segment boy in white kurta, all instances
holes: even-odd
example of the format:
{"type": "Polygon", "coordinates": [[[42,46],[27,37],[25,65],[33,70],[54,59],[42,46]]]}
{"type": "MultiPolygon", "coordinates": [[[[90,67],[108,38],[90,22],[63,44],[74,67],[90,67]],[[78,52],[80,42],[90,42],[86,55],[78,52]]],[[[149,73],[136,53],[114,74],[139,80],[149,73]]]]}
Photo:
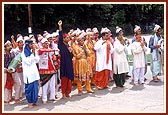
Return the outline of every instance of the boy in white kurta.
{"type": "Polygon", "coordinates": [[[25,92],[26,98],[28,102],[28,107],[31,108],[36,105],[39,105],[37,104],[38,98],[38,88],[39,82],[38,82],[40,78],[36,63],[40,62],[39,61],[39,57],[36,51],[35,52],[35,48],[32,40],[29,40],[25,41],[25,46],[23,51],[21,55],[22,59],[23,74],[23,78],[25,85],[25,92]],[[32,52],[31,50],[32,48],[32,52]]]}
{"type": "Polygon", "coordinates": [[[134,70],[133,75],[134,73],[134,84],[137,85],[138,83],[138,79],[140,84],[144,84],[144,79],[145,63],[145,59],[144,52],[148,51],[147,50],[147,47],[146,47],[144,42],[142,41],[141,36],[142,35],[136,35],[136,40],[137,41],[133,42],[132,47],[131,47],[134,58],[133,59],[134,63],[133,64],[134,70]]]}
{"type": "Polygon", "coordinates": [[[102,39],[98,40],[95,45],[94,48],[96,51],[96,85],[98,89],[100,89],[107,88],[108,86],[108,80],[110,73],[110,72],[112,69],[112,64],[111,55],[113,52],[113,47],[111,43],[107,40],[108,38],[108,34],[107,32],[103,32],[102,35],[102,39]]]}

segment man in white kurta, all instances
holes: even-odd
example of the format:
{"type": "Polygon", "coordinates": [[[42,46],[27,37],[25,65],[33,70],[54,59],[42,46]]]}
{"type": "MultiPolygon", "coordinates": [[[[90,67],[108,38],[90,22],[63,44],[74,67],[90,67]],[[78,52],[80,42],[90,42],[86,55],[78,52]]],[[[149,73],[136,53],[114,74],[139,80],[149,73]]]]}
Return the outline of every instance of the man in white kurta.
{"type": "Polygon", "coordinates": [[[108,80],[110,73],[110,72],[112,69],[112,64],[111,55],[113,52],[113,47],[111,43],[107,40],[108,38],[108,34],[107,32],[103,32],[102,35],[102,39],[98,40],[95,45],[94,48],[96,51],[96,85],[98,89],[100,89],[107,88],[108,86],[108,80]]]}
{"type": "Polygon", "coordinates": [[[138,79],[139,81],[139,83],[142,84],[144,83],[144,79],[145,63],[145,58],[144,54],[146,53],[143,53],[147,51],[147,46],[146,48],[145,44],[141,38],[141,35],[136,35],[136,41],[132,43],[132,47],[131,47],[134,58],[133,57],[134,64],[133,62],[134,74],[133,72],[134,76],[134,84],[137,85],[138,83],[138,79]]]}
{"type": "Polygon", "coordinates": [[[38,87],[39,83],[38,81],[40,78],[36,63],[40,62],[39,61],[39,57],[36,51],[35,52],[35,47],[33,46],[33,42],[32,40],[28,40],[25,42],[25,46],[23,51],[21,55],[22,59],[23,74],[23,78],[25,85],[25,92],[26,98],[28,102],[28,107],[31,108],[35,105],[37,105],[38,97],[38,87]],[[32,48],[32,52],[31,50],[32,48]]]}
{"type": "Polygon", "coordinates": [[[127,45],[124,45],[124,40],[122,36],[123,35],[120,35],[118,34],[115,40],[114,45],[113,63],[114,80],[116,85],[116,87],[123,87],[123,86],[125,82],[125,77],[127,72],[128,73],[129,72],[129,68],[128,61],[126,55],[126,53],[125,53],[127,50],[127,45]]]}

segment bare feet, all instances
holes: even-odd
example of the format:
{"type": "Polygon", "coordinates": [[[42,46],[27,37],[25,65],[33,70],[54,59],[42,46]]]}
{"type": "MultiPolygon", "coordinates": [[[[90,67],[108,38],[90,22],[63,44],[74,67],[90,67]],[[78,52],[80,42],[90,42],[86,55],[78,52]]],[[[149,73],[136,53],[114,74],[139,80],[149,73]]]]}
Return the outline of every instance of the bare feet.
{"type": "Polygon", "coordinates": [[[47,103],[47,101],[43,101],[43,104],[46,105],[47,103]]]}
{"type": "Polygon", "coordinates": [[[33,108],[33,104],[28,104],[28,108],[33,108]]]}
{"type": "Polygon", "coordinates": [[[15,103],[20,104],[18,103],[23,103],[20,99],[17,99],[16,98],[15,103]]]}
{"type": "Polygon", "coordinates": [[[4,105],[7,106],[11,105],[10,104],[9,101],[4,101],[4,105]]]}
{"type": "Polygon", "coordinates": [[[92,90],[88,90],[87,93],[94,93],[94,91],[92,90]]]}
{"type": "Polygon", "coordinates": [[[34,104],[32,105],[34,106],[40,106],[40,104],[36,103],[34,104]]]}

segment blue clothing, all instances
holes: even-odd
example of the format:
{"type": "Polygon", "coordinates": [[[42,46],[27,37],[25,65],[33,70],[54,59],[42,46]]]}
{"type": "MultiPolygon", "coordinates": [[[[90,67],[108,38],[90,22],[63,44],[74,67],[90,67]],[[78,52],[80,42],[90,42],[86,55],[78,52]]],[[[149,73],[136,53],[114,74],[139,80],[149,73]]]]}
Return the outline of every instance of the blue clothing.
{"type": "Polygon", "coordinates": [[[60,30],[59,35],[58,47],[60,50],[61,57],[60,60],[60,77],[66,77],[71,80],[74,80],[73,64],[72,62],[73,54],[69,51],[68,46],[63,43],[63,32],[61,31],[60,30]]]}
{"type": "Polygon", "coordinates": [[[25,95],[28,102],[28,103],[35,104],[36,104],[36,103],[38,100],[38,84],[39,86],[38,80],[37,80],[33,82],[28,84],[25,84],[25,95]]]}
{"type": "Polygon", "coordinates": [[[157,36],[155,33],[155,35],[151,37],[149,43],[149,47],[151,50],[151,69],[150,67],[152,74],[153,78],[154,77],[158,75],[160,72],[161,74],[161,60],[159,51],[156,47],[156,46],[158,43],[158,42],[161,38],[161,36],[157,36]]]}
{"type": "Polygon", "coordinates": [[[33,42],[32,40],[26,40],[25,42],[24,53],[26,57],[30,56],[32,54],[31,50],[29,46],[30,43],[34,43],[33,42]]]}
{"type": "Polygon", "coordinates": [[[9,65],[12,60],[15,56],[14,52],[10,53],[11,54],[4,53],[4,68],[8,68],[9,65]]]}

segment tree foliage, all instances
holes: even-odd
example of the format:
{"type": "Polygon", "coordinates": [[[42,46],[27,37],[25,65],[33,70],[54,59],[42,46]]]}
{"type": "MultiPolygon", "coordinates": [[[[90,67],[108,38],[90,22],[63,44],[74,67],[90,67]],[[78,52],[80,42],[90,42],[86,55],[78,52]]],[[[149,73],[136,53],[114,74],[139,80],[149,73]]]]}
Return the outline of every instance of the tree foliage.
{"type": "MultiPolygon", "coordinates": [[[[71,29],[77,29],[75,28],[85,29],[89,27],[91,28],[96,27],[100,30],[103,27],[107,27],[111,29],[113,34],[114,32],[115,34],[115,26],[119,26],[123,28],[125,32],[125,34],[133,34],[133,29],[135,25],[140,25],[142,29],[143,33],[147,33],[151,32],[151,28],[153,28],[154,24],[158,24],[162,26],[163,28],[164,24],[164,5],[162,4],[31,4],[33,29],[33,34],[43,33],[44,30],[48,30],[46,31],[50,32],[56,31],[57,27],[58,29],[57,23],[59,19],[63,20],[63,24],[64,32],[66,32],[71,29]]],[[[19,33],[23,34],[24,35],[28,35],[29,20],[28,13],[28,5],[26,4],[5,4],[4,7],[4,29],[5,39],[9,39],[12,34],[15,35],[19,33]]]]}

